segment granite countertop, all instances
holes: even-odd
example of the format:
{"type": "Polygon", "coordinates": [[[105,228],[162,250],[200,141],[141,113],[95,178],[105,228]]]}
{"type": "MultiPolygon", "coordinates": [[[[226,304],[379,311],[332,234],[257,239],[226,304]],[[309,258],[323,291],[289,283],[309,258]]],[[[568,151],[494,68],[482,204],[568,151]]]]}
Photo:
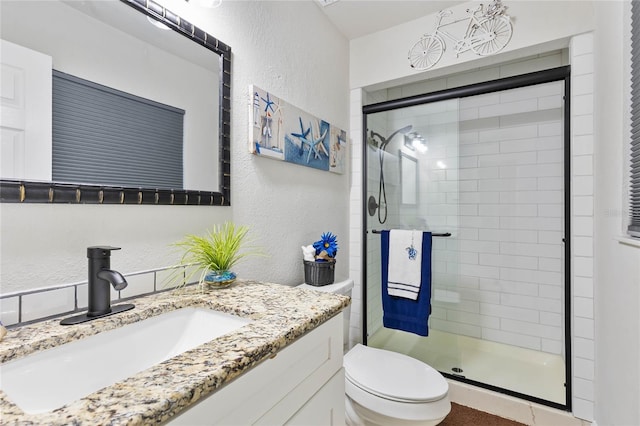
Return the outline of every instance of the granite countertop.
{"type": "Polygon", "coordinates": [[[78,325],[60,326],[59,318],[11,330],[0,343],[0,363],[144,319],[184,307],[204,307],[254,320],[238,330],[220,337],[53,411],[40,414],[25,414],[0,391],[0,424],[40,425],[97,424],[127,425],[161,423],[214,391],[252,367],[271,356],[298,338],[337,314],[351,302],[348,297],[264,282],[239,280],[228,288],[202,291],[194,286],[182,290],[160,293],[132,300],[135,309],[78,325]]]}

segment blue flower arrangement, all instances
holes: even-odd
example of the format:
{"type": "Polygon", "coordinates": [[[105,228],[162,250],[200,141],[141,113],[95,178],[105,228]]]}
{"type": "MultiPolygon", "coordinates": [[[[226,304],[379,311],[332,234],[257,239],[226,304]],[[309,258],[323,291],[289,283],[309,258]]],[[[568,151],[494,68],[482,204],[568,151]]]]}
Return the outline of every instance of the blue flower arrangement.
{"type": "Polygon", "coordinates": [[[315,249],[315,253],[316,261],[334,261],[337,254],[338,248],[338,244],[336,236],[330,232],[326,232],[321,235],[320,240],[313,243],[313,248],[315,249]]]}

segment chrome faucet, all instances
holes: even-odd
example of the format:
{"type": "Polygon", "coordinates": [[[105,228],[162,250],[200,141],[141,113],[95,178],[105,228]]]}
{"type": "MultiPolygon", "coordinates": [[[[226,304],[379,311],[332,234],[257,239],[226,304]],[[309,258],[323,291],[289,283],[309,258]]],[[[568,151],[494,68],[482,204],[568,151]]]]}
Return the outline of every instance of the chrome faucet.
{"type": "Polygon", "coordinates": [[[64,319],[61,322],[62,325],[69,325],[76,324],[122,312],[133,308],[134,304],[126,304],[111,306],[111,299],[110,284],[117,290],[121,290],[127,287],[128,283],[122,274],[114,270],[110,269],[110,261],[111,251],[120,249],[119,247],[101,246],[87,247],[88,267],[88,309],[87,313],[64,319]]]}

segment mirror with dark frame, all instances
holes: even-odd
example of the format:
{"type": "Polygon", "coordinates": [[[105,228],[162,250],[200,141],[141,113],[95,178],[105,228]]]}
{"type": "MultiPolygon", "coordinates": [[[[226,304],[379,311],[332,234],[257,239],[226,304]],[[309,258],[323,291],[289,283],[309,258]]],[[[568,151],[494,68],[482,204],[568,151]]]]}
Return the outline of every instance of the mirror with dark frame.
{"type": "MultiPolygon", "coordinates": [[[[24,143],[26,132],[9,122],[16,114],[6,108],[18,90],[4,84],[13,80],[16,88],[24,85],[18,72],[14,78],[3,78],[2,97],[2,163],[0,167],[0,201],[15,203],[230,205],[230,112],[231,48],[217,39],[151,0],[112,0],[98,2],[4,1],[0,4],[2,19],[0,30],[3,46],[2,60],[3,74],[12,67],[4,62],[14,60],[10,53],[16,44],[20,64],[23,47],[52,57],[43,92],[53,92],[48,118],[29,119],[29,111],[21,122],[35,122],[50,133],[29,132],[29,136],[38,135],[35,142],[24,143]],[[102,109],[83,118],[67,114],[67,104],[93,97],[102,109]],[[118,113],[126,119],[150,116],[149,122],[134,125],[110,120],[118,113]],[[116,150],[111,144],[126,148],[121,159],[112,160],[100,158],[116,150]],[[57,82],[61,80],[89,87],[88,95],[57,82]],[[172,149],[159,145],[166,134],[172,134],[172,149]],[[174,119],[156,115],[156,110],[175,112],[174,119]],[[86,153],[94,151],[97,158],[82,165],[86,153]],[[68,137],[68,128],[79,128],[86,120],[87,126],[68,137]],[[100,97],[105,93],[121,103],[108,103],[100,97]],[[178,176],[172,181],[161,180],[172,173],[178,176]],[[88,168],[88,176],[73,173],[88,168]],[[68,140],[76,144],[70,148],[63,144],[68,140]],[[96,30],[102,27],[108,32],[101,34],[96,30]],[[166,129],[172,119],[177,125],[166,129]],[[162,24],[164,31],[150,24],[162,24]],[[128,163],[139,156],[140,163],[128,163]],[[145,176],[147,168],[152,177],[145,176]]],[[[82,103],[74,108],[83,114],[91,108],[82,103]]],[[[28,105],[48,103],[39,99],[28,105]]]]}
{"type": "Polygon", "coordinates": [[[399,149],[400,168],[399,166],[401,193],[401,204],[406,205],[416,205],[417,203],[418,186],[417,159],[399,149]]]}

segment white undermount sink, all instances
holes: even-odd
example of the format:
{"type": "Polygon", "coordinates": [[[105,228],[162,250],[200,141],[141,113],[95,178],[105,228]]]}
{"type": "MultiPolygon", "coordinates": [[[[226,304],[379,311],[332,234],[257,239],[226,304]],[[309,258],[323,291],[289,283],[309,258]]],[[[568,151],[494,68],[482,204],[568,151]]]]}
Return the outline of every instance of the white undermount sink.
{"type": "Polygon", "coordinates": [[[162,362],[248,324],[251,320],[204,308],[183,308],[154,317],[36,353],[0,365],[0,388],[6,393],[7,397],[26,413],[31,414],[46,412],[56,409],[162,362]]]}

